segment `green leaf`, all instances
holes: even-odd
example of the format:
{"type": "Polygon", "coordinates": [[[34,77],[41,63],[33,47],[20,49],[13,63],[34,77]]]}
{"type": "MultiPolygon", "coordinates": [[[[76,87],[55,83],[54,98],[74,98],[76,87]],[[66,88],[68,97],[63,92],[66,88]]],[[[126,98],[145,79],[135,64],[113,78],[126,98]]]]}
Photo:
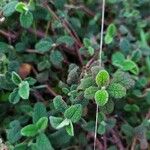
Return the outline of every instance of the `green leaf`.
{"type": "Polygon", "coordinates": [[[128,112],[139,112],[140,110],[139,106],[135,104],[127,104],[124,106],[124,110],[128,112]]]}
{"type": "Polygon", "coordinates": [[[26,143],[19,143],[21,144],[16,144],[13,150],[26,150],[28,147],[26,143]]]}
{"type": "Polygon", "coordinates": [[[20,22],[22,27],[27,28],[29,28],[32,24],[33,20],[33,16],[31,12],[27,11],[28,12],[21,13],[20,18],[20,22]]]}
{"type": "Polygon", "coordinates": [[[44,60],[40,62],[39,61],[37,68],[38,66],[38,70],[41,71],[46,70],[44,69],[49,69],[51,65],[49,61],[48,60],[44,60]]]}
{"type": "Polygon", "coordinates": [[[30,84],[28,85],[33,85],[37,82],[36,79],[35,79],[31,77],[28,77],[23,80],[26,81],[30,84]]]}
{"type": "Polygon", "coordinates": [[[56,43],[59,44],[66,44],[68,46],[72,46],[74,42],[74,39],[72,37],[65,35],[66,36],[61,36],[57,39],[56,43]]]}
{"type": "Polygon", "coordinates": [[[39,134],[36,138],[36,150],[54,150],[54,149],[51,144],[50,141],[47,136],[43,133],[39,134]]]}
{"type": "Polygon", "coordinates": [[[117,33],[117,29],[115,25],[116,24],[111,23],[108,27],[106,33],[107,34],[112,37],[114,37],[117,33]]]}
{"type": "Polygon", "coordinates": [[[45,105],[41,102],[37,102],[34,106],[34,109],[32,117],[33,121],[33,123],[36,123],[39,119],[43,117],[47,117],[47,113],[45,105]]]}
{"type": "Polygon", "coordinates": [[[107,34],[104,39],[106,44],[108,44],[112,43],[113,39],[112,37],[107,34]]]}
{"type": "Polygon", "coordinates": [[[13,104],[15,104],[19,102],[20,100],[20,98],[17,87],[16,90],[15,88],[11,94],[10,92],[9,98],[9,102],[13,104]]]}
{"type": "Polygon", "coordinates": [[[19,85],[19,94],[22,99],[28,99],[29,97],[29,93],[30,89],[29,84],[27,81],[22,81],[19,85]]]}
{"type": "Polygon", "coordinates": [[[52,43],[53,45],[52,40],[47,40],[43,39],[41,40],[37,43],[36,42],[35,48],[37,51],[42,52],[42,53],[47,52],[52,48],[52,43]]]}
{"type": "Polygon", "coordinates": [[[103,135],[106,131],[106,123],[103,121],[99,124],[97,132],[101,135],[103,135]]]}
{"type": "Polygon", "coordinates": [[[109,114],[113,112],[114,110],[114,102],[112,100],[108,100],[108,102],[103,106],[101,106],[99,107],[102,113],[103,112],[105,114],[109,114]]]}
{"type": "Polygon", "coordinates": [[[72,123],[71,120],[68,126],[66,126],[66,130],[67,132],[70,136],[74,136],[74,128],[72,123]]]}
{"type": "Polygon", "coordinates": [[[94,48],[90,46],[88,48],[88,53],[92,56],[94,53],[94,48]]]}
{"type": "Polygon", "coordinates": [[[105,37],[104,38],[106,44],[108,44],[112,43],[113,39],[116,35],[117,34],[117,30],[115,24],[112,23],[108,26],[105,37]]]}
{"type": "Polygon", "coordinates": [[[112,83],[108,88],[108,92],[110,95],[111,96],[117,99],[124,97],[126,94],[126,89],[121,85],[117,83],[112,83]]]}
{"type": "Polygon", "coordinates": [[[62,121],[56,128],[57,129],[59,129],[69,125],[70,120],[68,119],[66,119],[62,121]]]}
{"type": "Polygon", "coordinates": [[[15,11],[15,6],[16,6],[18,2],[16,1],[10,1],[9,3],[4,6],[2,10],[5,17],[6,16],[7,17],[12,15],[15,11]]]}
{"type": "Polygon", "coordinates": [[[112,63],[113,65],[118,67],[122,66],[122,64],[125,60],[125,59],[124,55],[120,52],[117,52],[113,54],[112,57],[112,63]]]}
{"type": "Polygon", "coordinates": [[[96,84],[101,87],[106,86],[109,84],[110,77],[108,72],[106,70],[103,70],[99,71],[99,72],[96,76],[96,84]]]}
{"type": "Polygon", "coordinates": [[[35,136],[38,132],[38,127],[37,126],[33,124],[30,124],[21,129],[21,134],[24,136],[31,137],[35,136]]]}
{"type": "Polygon", "coordinates": [[[68,119],[69,119],[74,123],[79,121],[82,115],[82,106],[80,104],[76,104],[71,106],[65,111],[64,116],[68,119]]]}
{"type": "Polygon", "coordinates": [[[61,112],[64,112],[67,108],[67,104],[66,103],[62,98],[62,96],[56,96],[53,100],[53,102],[55,109],[61,112]]]}
{"type": "Polygon", "coordinates": [[[40,132],[46,129],[48,124],[48,118],[47,117],[43,117],[39,119],[36,124],[37,127],[40,132]]]}
{"type": "Polygon", "coordinates": [[[50,56],[50,60],[53,65],[58,68],[61,68],[62,66],[62,65],[64,58],[61,52],[57,50],[55,50],[51,52],[50,56]]]}
{"type": "Polygon", "coordinates": [[[129,73],[125,72],[118,70],[120,71],[118,71],[113,74],[113,78],[112,82],[115,83],[119,83],[120,84],[127,89],[129,89],[133,87],[134,87],[135,83],[135,82],[132,78],[132,77],[129,73]]]}
{"type": "Polygon", "coordinates": [[[93,77],[84,77],[83,80],[82,78],[78,87],[78,89],[83,90],[84,90],[91,86],[95,85],[95,81],[94,81],[93,77]]]}
{"type": "Polygon", "coordinates": [[[20,13],[25,13],[28,9],[26,4],[22,2],[18,2],[15,8],[16,11],[20,13]]]}
{"type": "Polygon", "coordinates": [[[132,52],[132,54],[131,59],[135,62],[141,61],[140,60],[142,56],[142,54],[141,50],[136,50],[132,52]]]}
{"type": "Polygon", "coordinates": [[[103,106],[107,103],[108,99],[109,96],[107,91],[102,89],[100,90],[98,90],[95,94],[95,100],[97,104],[97,105],[102,106],[103,106]]]}
{"type": "Polygon", "coordinates": [[[86,38],[84,38],[83,41],[84,46],[87,48],[91,46],[91,42],[90,39],[86,38]]]}
{"type": "Polygon", "coordinates": [[[9,123],[11,124],[9,125],[10,127],[11,128],[7,129],[7,138],[10,143],[13,144],[20,140],[21,138],[21,132],[20,134],[21,127],[20,122],[17,120],[15,120],[9,123]]]}
{"type": "Polygon", "coordinates": [[[98,87],[91,86],[85,90],[84,93],[84,97],[87,99],[94,99],[95,94],[98,89],[98,87]]]}
{"type": "Polygon", "coordinates": [[[19,85],[22,81],[21,77],[15,72],[12,72],[12,80],[14,84],[19,85]]]}
{"type": "Polygon", "coordinates": [[[63,121],[63,118],[59,117],[51,116],[48,118],[50,119],[50,123],[53,128],[57,129],[58,125],[63,121]]]}
{"type": "Polygon", "coordinates": [[[136,62],[135,64],[132,60],[125,60],[122,65],[121,68],[121,69],[125,71],[129,71],[136,75],[139,73],[139,69],[137,65],[136,66],[136,62]]]}
{"type": "Polygon", "coordinates": [[[131,137],[132,137],[134,133],[133,134],[134,128],[128,124],[124,124],[121,126],[121,130],[126,136],[131,137]]]}

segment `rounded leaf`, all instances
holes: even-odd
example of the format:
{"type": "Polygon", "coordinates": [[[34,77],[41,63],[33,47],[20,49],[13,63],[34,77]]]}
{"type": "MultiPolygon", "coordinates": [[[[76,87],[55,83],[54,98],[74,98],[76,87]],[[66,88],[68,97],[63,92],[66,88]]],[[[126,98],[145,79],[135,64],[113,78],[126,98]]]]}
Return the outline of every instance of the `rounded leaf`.
{"type": "Polygon", "coordinates": [[[108,87],[108,91],[111,96],[115,98],[121,98],[125,96],[126,95],[126,91],[125,87],[124,87],[120,84],[117,83],[113,83],[108,87]]]}
{"type": "Polygon", "coordinates": [[[13,104],[15,104],[19,102],[20,98],[18,91],[18,89],[14,89],[12,93],[10,93],[9,98],[9,102],[13,104]]]}
{"type": "Polygon", "coordinates": [[[37,121],[36,125],[38,129],[38,130],[42,131],[46,129],[48,124],[48,118],[47,117],[43,117],[41,118],[37,121]]]}
{"type": "Polygon", "coordinates": [[[22,80],[20,76],[15,72],[12,72],[12,80],[14,84],[19,85],[20,84],[22,80]]]}
{"type": "Polygon", "coordinates": [[[19,94],[22,99],[28,99],[29,97],[29,93],[30,89],[29,84],[27,81],[22,81],[19,85],[19,94]]]}
{"type": "Polygon", "coordinates": [[[96,76],[96,84],[99,86],[107,86],[109,82],[110,78],[109,74],[106,70],[103,70],[99,71],[99,72],[96,76]]]}
{"type": "Polygon", "coordinates": [[[27,28],[29,28],[32,24],[33,20],[33,16],[31,12],[27,11],[28,12],[21,13],[20,18],[20,22],[22,27],[27,28]]]}
{"type": "Polygon", "coordinates": [[[97,105],[102,106],[103,106],[107,103],[109,95],[107,91],[102,89],[103,90],[98,90],[95,94],[95,100],[97,104],[97,105]]]}
{"type": "Polygon", "coordinates": [[[69,119],[74,123],[79,121],[81,117],[82,113],[82,106],[80,104],[76,104],[71,106],[65,111],[64,116],[68,119],[69,119]]]}
{"type": "Polygon", "coordinates": [[[36,125],[32,124],[28,125],[21,129],[21,135],[29,137],[35,136],[38,132],[38,129],[36,125]]]}

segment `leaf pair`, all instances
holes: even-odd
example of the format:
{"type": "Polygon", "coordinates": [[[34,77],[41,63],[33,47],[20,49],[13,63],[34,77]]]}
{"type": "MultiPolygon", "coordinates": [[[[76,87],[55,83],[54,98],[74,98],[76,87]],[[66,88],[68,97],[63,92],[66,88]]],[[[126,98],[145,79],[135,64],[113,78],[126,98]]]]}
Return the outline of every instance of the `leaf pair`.
{"type": "Polygon", "coordinates": [[[108,44],[112,43],[113,40],[117,33],[117,30],[115,24],[112,23],[108,26],[105,37],[104,39],[106,44],[108,44]]]}
{"type": "Polygon", "coordinates": [[[117,53],[113,54],[112,59],[112,63],[113,65],[118,67],[122,70],[125,71],[129,71],[134,74],[137,75],[139,73],[139,69],[136,63],[133,61],[129,59],[125,59],[124,55],[120,52],[115,52],[117,53]]]}
{"type": "MultiPolygon", "coordinates": [[[[52,127],[56,129],[59,129],[65,127],[68,134],[72,136],[74,135],[74,132],[73,123],[75,123],[79,121],[81,117],[82,113],[82,106],[80,104],[76,104],[69,107],[69,108],[65,110],[64,115],[65,119],[64,119],[60,117],[58,117],[50,116],[50,122],[52,127]]],[[[62,104],[64,104],[63,105],[66,109],[66,104],[64,102],[62,103],[62,100],[61,103],[58,100],[58,96],[56,100],[56,97],[55,100],[54,104],[57,109],[62,111],[64,108],[62,107],[63,109],[58,109],[58,105],[59,106],[58,104],[62,104]]]]}
{"type": "Polygon", "coordinates": [[[23,136],[32,137],[38,134],[39,133],[40,133],[46,129],[48,124],[48,120],[47,117],[43,117],[41,118],[34,124],[30,124],[21,129],[21,133],[23,136]]]}
{"type": "Polygon", "coordinates": [[[29,28],[32,24],[33,20],[33,15],[30,10],[34,10],[35,5],[32,0],[29,0],[31,1],[27,4],[22,2],[18,2],[15,8],[18,13],[19,11],[20,15],[20,20],[21,26],[25,28],[29,28]]]}
{"type": "Polygon", "coordinates": [[[96,76],[96,84],[100,87],[102,88],[96,92],[95,95],[95,99],[96,103],[100,106],[104,106],[108,101],[109,95],[107,91],[105,90],[106,86],[108,86],[110,78],[109,73],[105,70],[101,70],[96,76]]]}
{"type": "Polygon", "coordinates": [[[27,78],[23,81],[19,75],[17,73],[13,72],[12,73],[12,78],[11,78],[14,84],[18,86],[18,87],[14,89],[12,93],[11,93],[9,97],[9,101],[14,104],[18,103],[21,97],[23,99],[27,99],[29,98],[29,94],[30,90],[29,84],[34,84],[36,81],[32,78],[27,78]]]}

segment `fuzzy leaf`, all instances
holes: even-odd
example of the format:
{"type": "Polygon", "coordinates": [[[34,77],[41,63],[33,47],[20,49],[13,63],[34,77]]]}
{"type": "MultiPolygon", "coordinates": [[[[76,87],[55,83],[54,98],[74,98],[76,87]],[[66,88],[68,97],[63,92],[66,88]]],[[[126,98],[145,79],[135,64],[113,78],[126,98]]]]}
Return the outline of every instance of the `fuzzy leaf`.
{"type": "Polygon", "coordinates": [[[117,99],[124,97],[126,95],[126,91],[125,87],[124,87],[120,84],[116,83],[112,83],[108,88],[108,92],[110,95],[111,96],[117,99]]]}
{"type": "Polygon", "coordinates": [[[61,112],[64,112],[66,110],[67,106],[66,102],[62,99],[62,96],[56,96],[53,100],[53,102],[55,109],[61,112]]]}
{"type": "Polygon", "coordinates": [[[39,119],[36,124],[37,127],[40,132],[46,129],[48,124],[48,118],[47,117],[43,117],[39,119]]]}
{"type": "Polygon", "coordinates": [[[21,2],[20,2],[16,5],[15,9],[17,12],[22,13],[23,13],[28,10],[28,9],[25,3],[21,2]]]}
{"type": "Polygon", "coordinates": [[[68,119],[66,119],[62,121],[56,128],[57,129],[59,129],[69,125],[70,120],[68,119]]]}
{"type": "Polygon", "coordinates": [[[110,36],[113,37],[117,34],[117,30],[115,25],[116,24],[112,23],[108,26],[106,33],[110,36]]]}
{"type": "Polygon", "coordinates": [[[51,116],[48,118],[50,119],[50,123],[53,128],[57,129],[58,125],[63,121],[63,118],[59,117],[51,116]]]}
{"type": "Polygon", "coordinates": [[[125,60],[122,65],[121,68],[121,69],[125,71],[129,71],[136,75],[139,73],[139,69],[137,65],[136,66],[136,62],[135,64],[132,60],[125,60]]]}
{"type": "Polygon", "coordinates": [[[87,99],[94,99],[95,94],[98,89],[98,87],[91,86],[85,90],[84,93],[84,97],[87,99]]]}
{"type": "Polygon", "coordinates": [[[36,42],[35,48],[36,50],[43,53],[49,51],[52,47],[52,41],[51,40],[47,40],[44,39],[40,40],[37,44],[36,42]]]}
{"type": "Polygon", "coordinates": [[[102,89],[103,90],[98,90],[95,94],[95,100],[97,104],[97,105],[102,106],[103,106],[107,103],[108,99],[109,96],[107,91],[102,89]]]}
{"type": "Polygon", "coordinates": [[[91,77],[83,77],[85,78],[81,79],[81,81],[78,87],[78,89],[80,89],[84,90],[89,87],[95,85],[95,82],[93,78],[91,77]]]}
{"type": "Polygon", "coordinates": [[[74,39],[72,37],[65,35],[66,36],[61,36],[57,39],[56,43],[59,44],[63,44],[64,43],[68,46],[72,46],[74,42],[74,39]]]}
{"type": "Polygon", "coordinates": [[[106,70],[103,70],[99,71],[99,72],[96,76],[96,84],[101,87],[106,86],[108,85],[110,78],[109,74],[106,70]]]}
{"type": "Polygon", "coordinates": [[[124,55],[120,52],[117,52],[113,54],[112,57],[112,63],[113,65],[118,67],[122,66],[122,64],[125,60],[125,59],[124,55]]]}
{"type": "Polygon", "coordinates": [[[19,102],[20,101],[20,97],[18,91],[18,89],[14,89],[12,93],[10,93],[9,97],[9,101],[10,103],[15,104],[19,102]]]}
{"type": "Polygon", "coordinates": [[[29,93],[30,89],[29,84],[27,81],[22,81],[19,85],[19,94],[22,99],[28,99],[29,97],[29,93]]]}
{"type": "Polygon", "coordinates": [[[39,134],[36,138],[36,150],[43,150],[41,149],[46,150],[54,150],[54,149],[51,144],[47,136],[43,133],[39,134]]]}
{"type": "Polygon", "coordinates": [[[113,112],[114,110],[114,102],[112,100],[108,100],[108,101],[104,106],[100,106],[101,113],[102,112],[105,114],[109,114],[113,112]]]}
{"type": "Polygon", "coordinates": [[[69,119],[74,123],[79,121],[82,115],[82,106],[80,104],[76,104],[71,106],[65,111],[64,116],[68,119],[69,119]]]}
{"type": "Polygon", "coordinates": [[[31,137],[35,136],[38,132],[38,129],[36,125],[32,124],[31,124],[29,125],[28,125],[21,129],[21,134],[24,136],[31,137]]]}
{"type": "Polygon", "coordinates": [[[115,24],[112,23],[108,26],[105,37],[104,39],[106,44],[110,44],[113,40],[113,39],[117,33],[117,30],[115,24]]]}
{"type": "Polygon", "coordinates": [[[64,58],[61,52],[57,50],[53,51],[52,51],[50,55],[50,60],[53,65],[57,68],[61,68],[62,66],[62,65],[64,58]]]}
{"type": "Polygon", "coordinates": [[[135,62],[141,61],[140,60],[142,56],[142,54],[141,50],[136,50],[132,52],[132,54],[131,59],[135,62]]]}
{"type": "Polygon", "coordinates": [[[133,80],[131,75],[129,73],[125,72],[118,70],[120,71],[118,71],[114,73],[112,82],[114,83],[118,83],[125,87],[126,89],[130,89],[131,88],[135,85],[135,81],[133,80]]]}
{"type": "Polygon", "coordinates": [[[7,17],[12,15],[15,11],[15,7],[18,2],[15,0],[16,1],[11,1],[3,7],[3,11],[2,9],[4,16],[6,16],[7,17]]]}
{"type": "Polygon", "coordinates": [[[90,39],[86,38],[84,38],[83,41],[84,46],[87,48],[91,46],[91,42],[90,39]]]}
{"type": "Polygon", "coordinates": [[[9,125],[10,127],[11,128],[7,129],[7,138],[11,144],[13,144],[17,142],[21,137],[20,130],[21,130],[21,126],[19,121],[17,120],[15,120],[9,123],[11,124],[9,125]]]}
{"type": "Polygon", "coordinates": [[[32,24],[33,20],[33,16],[31,12],[27,11],[28,12],[21,13],[20,18],[20,22],[22,27],[27,28],[29,28],[32,24]]]}
{"type": "Polygon", "coordinates": [[[12,72],[12,80],[14,84],[19,85],[22,81],[21,77],[15,72],[12,72]]]}
{"type": "Polygon", "coordinates": [[[43,117],[47,117],[47,113],[45,105],[41,102],[37,102],[34,106],[34,109],[32,117],[33,121],[33,123],[36,123],[39,119],[43,117]]]}
{"type": "Polygon", "coordinates": [[[71,120],[68,126],[66,126],[66,130],[67,132],[70,136],[74,136],[74,128],[72,123],[71,120]]]}

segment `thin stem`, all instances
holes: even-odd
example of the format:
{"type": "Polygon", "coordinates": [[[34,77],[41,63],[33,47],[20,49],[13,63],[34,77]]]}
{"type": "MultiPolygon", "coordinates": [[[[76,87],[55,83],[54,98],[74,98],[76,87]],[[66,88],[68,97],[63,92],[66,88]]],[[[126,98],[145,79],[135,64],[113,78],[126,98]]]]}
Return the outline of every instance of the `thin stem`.
{"type": "Polygon", "coordinates": [[[104,28],[104,24],[105,10],[105,0],[103,0],[102,8],[102,12],[101,25],[101,29],[100,40],[100,44],[99,55],[100,67],[101,65],[102,60],[101,57],[102,53],[103,41],[103,36],[104,28]]]}
{"type": "MultiPolygon", "coordinates": [[[[101,57],[102,53],[103,41],[103,37],[104,23],[105,9],[105,0],[103,0],[102,5],[102,11],[101,26],[100,41],[99,57],[100,66],[101,68],[102,62],[102,58],[101,57]]],[[[96,143],[97,135],[98,121],[98,115],[99,109],[97,104],[96,106],[96,113],[95,128],[94,143],[94,150],[96,149],[96,143]]]]}
{"type": "Polygon", "coordinates": [[[97,135],[98,121],[98,116],[99,108],[97,104],[96,106],[96,115],[95,128],[94,141],[94,150],[96,150],[96,145],[97,135]]]}

